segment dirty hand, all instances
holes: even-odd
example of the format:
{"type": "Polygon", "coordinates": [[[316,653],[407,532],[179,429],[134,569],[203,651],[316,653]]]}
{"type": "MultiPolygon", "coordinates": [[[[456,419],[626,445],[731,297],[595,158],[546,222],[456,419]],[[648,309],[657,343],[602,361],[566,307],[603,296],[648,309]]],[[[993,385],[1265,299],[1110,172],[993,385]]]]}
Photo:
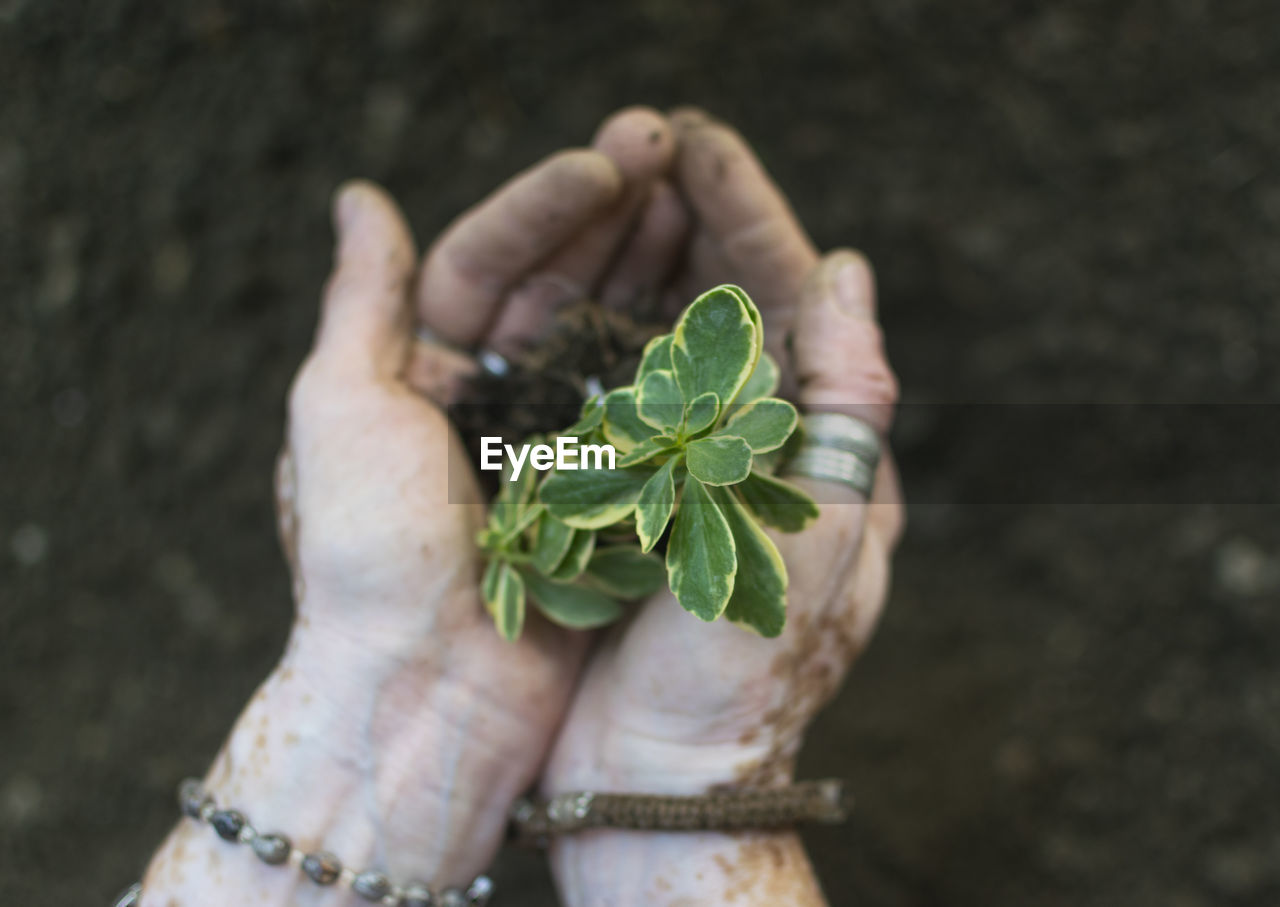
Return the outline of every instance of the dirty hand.
{"type": "MultiPolygon", "coordinates": [[[[459,344],[515,342],[549,289],[542,269],[550,256],[562,277],[587,281],[628,229],[652,175],[668,166],[674,141],[662,118],[633,110],[604,125],[593,149],[563,152],[521,176],[447,230],[428,255],[414,286],[415,251],[408,227],[389,197],[369,184],[349,184],[335,199],[336,265],[325,291],[317,340],[291,390],[287,439],[277,478],[281,533],[294,578],[297,618],[286,655],[246,709],[205,781],[216,802],[242,808],[258,829],[288,832],[299,849],[324,847],[354,869],[379,868],[401,883],[415,877],[438,886],[462,885],[487,868],[504,834],[510,804],[533,782],[573,689],[587,641],[534,617],[517,644],[501,641],[479,599],[479,557],[473,536],[484,520],[484,505],[459,443],[438,403],[471,360],[444,346],[414,339],[414,321],[459,344]]],[[[174,902],[196,907],[259,891],[265,904],[291,902],[308,882],[299,873],[272,868],[220,841],[206,826],[184,820],[153,858],[144,885],[143,907],[174,902]]]]}
{"type": "MultiPolygon", "coordinates": [[[[896,476],[886,451],[869,504],[843,486],[795,478],[821,505],[821,518],[800,535],[773,534],[790,576],[787,628],[779,639],[765,639],[724,621],[700,625],[665,591],[646,603],[634,619],[609,637],[590,661],[543,780],[546,793],[582,790],[693,794],[721,785],[773,785],[789,782],[805,729],[817,710],[831,697],[872,631],[886,595],[890,556],[902,528],[903,514],[896,476]]],[[[688,203],[694,231],[680,281],[688,281],[684,297],[725,280],[743,285],[762,310],[767,338],[793,334],[790,346],[775,346],[798,387],[795,398],[802,411],[837,410],[865,420],[887,433],[896,391],[876,323],[873,278],[863,258],[843,250],[819,259],[786,203],[745,144],[729,129],[692,110],[672,116],[677,139],[676,186],[688,203]]],[[[566,836],[553,847],[553,867],[566,905],[671,903],[823,904],[798,836],[792,833],[670,834],[602,830],[566,836]]]]}

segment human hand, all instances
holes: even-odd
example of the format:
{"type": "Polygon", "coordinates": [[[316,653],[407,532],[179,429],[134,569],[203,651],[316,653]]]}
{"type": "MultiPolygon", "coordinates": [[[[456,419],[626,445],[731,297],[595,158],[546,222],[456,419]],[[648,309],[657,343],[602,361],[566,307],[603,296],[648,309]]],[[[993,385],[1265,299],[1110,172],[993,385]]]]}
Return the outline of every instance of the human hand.
{"type": "MultiPolygon", "coordinates": [[[[547,284],[539,279],[548,256],[585,280],[621,237],[647,194],[651,175],[667,168],[673,143],[666,123],[639,110],[614,118],[600,131],[595,149],[563,152],[518,178],[454,224],[433,247],[414,286],[415,251],[407,226],[390,198],[371,184],[349,184],[336,198],[337,263],[324,295],[320,329],[290,394],[289,428],[276,479],[280,530],[294,580],[297,617],[286,656],[245,712],[205,783],[217,801],[244,807],[259,828],[287,830],[300,848],[323,845],[359,869],[377,865],[399,880],[417,876],[438,886],[463,884],[487,866],[502,839],[511,802],[533,782],[578,674],[586,639],[532,617],[517,644],[500,640],[481,604],[475,531],[483,525],[484,503],[456,436],[437,403],[471,362],[456,351],[414,339],[415,315],[440,335],[472,343],[467,323],[484,305],[497,320],[494,344],[518,342],[527,308],[538,309],[547,284]]],[[[262,891],[270,904],[293,898],[299,874],[275,872],[228,848],[194,823],[184,821],[157,854],[146,879],[145,904],[179,902],[194,907],[246,890],[262,891]]]]}
{"type": "MultiPolygon", "coordinates": [[[[543,779],[546,793],[587,790],[690,794],[721,786],[768,786],[789,782],[805,729],[818,709],[830,698],[872,631],[887,591],[890,558],[904,520],[893,462],[884,457],[869,504],[844,487],[795,478],[821,505],[820,519],[800,535],[773,535],[790,576],[787,628],[779,639],[763,639],[726,622],[699,625],[664,591],[607,640],[591,659],[543,779]]],[[[686,265],[674,284],[685,298],[722,281],[739,283],[757,300],[779,360],[794,376],[800,409],[844,411],[888,433],[897,387],[882,350],[870,270],[860,255],[839,251],[819,260],[776,188],[738,135],[694,111],[672,117],[677,137],[676,186],[689,203],[694,225],[686,265]]],[[[822,900],[798,841],[793,835],[702,835],[596,831],[564,837],[553,848],[553,864],[566,904],[664,903],[692,896],[701,904],[727,900],[744,878],[758,879],[735,903],[818,903],[822,900]]]]}

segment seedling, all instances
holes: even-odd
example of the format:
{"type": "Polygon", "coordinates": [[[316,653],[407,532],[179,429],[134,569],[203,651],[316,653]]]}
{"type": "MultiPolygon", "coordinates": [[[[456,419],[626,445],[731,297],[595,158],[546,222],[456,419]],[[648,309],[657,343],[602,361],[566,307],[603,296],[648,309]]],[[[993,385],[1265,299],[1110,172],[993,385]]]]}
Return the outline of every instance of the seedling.
{"type": "Polygon", "coordinates": [[[787,577],[784,563],[763,524],[789,533],[801,530],[818,515],[816,504],[805,493],[772,475],[785,445],[797,430],[798,416],[792,404],[775,396],[780,372],[763,348],[763,329],[757,308],[742,289],[727,284],[701,295],[682,313],[673,332],[654,338],[645,348],[634,382],[587,401],[579,421],[559,434],[586,444],[611,443],[618,453],[616,467],[524,472],[511,482],[506,475],[479,544],[490,559],[484,580],[484,598],[502,635],[514,640],[519,634],[528,597],[552,620],[570,627],[599,627],[622,616],[621,601],[650,595],[662,585],[663,569],[653,552],[665,535],[665,580],[681,606],[706,622],[722,616],[770,638],[781,634],[785,621],[787,577]]]}

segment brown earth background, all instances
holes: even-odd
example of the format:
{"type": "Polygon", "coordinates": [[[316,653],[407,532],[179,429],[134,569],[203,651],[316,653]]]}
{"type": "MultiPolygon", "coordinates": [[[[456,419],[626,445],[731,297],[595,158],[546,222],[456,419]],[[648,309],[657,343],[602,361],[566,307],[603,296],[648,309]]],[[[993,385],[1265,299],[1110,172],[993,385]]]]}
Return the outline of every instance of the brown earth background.
{"type": "MultiPolygon", "coordinates": [[[[0,0],[0,904],[102,904],[134,877],[173,820],[174,782],[205,767],[241,705],[280,652],[290,614],[286,577],[273,537],[269,482],[287,384],[307,345],[331,246],[325,206],[336,183],[355,174],[383,181],[403,202],[422,240],[515,170],[558,147],[585,142],[602,116],[625,103],[698,103],[742,127],[822,245],[857,244],[878,265],[888,345],[907,398],[895,438],[913,511],[886,623],[843,694],[813,730],[801,772],[850,776],[860,798],[856,822],[808,837],[832,903],[890,907],[1026,905],[1272,905],[1280,902],[1280,453],[1271,403],[1280,396],[1280,8],[1271,2],[927,0],[702,3],[166,2],[0,0]]],[[[548,876],[536,856],[512,855],[495,869],[507,905],[553,904],[548,876]]]]}

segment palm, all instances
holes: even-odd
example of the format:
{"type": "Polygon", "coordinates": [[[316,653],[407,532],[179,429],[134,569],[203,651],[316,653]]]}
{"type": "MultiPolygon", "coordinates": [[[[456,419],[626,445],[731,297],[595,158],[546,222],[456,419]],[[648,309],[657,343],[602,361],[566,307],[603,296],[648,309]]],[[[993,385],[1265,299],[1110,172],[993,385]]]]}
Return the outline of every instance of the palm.
{"type": "MultiPolygon", "coordinates": [[[[786,777],[808,720],[833,691],[872,628],[888,582],[887,554],[902,522],[896,482],[889,467],[877,487],[876,508],[848,500],[848,506],[824,506],[821,519],[800,538],[774,535],[790,574],[788,627],[780,640],[765,640],[723,622],[699,626],[665,590],[643,605],[633,620],[613,634],[592,659],[547,771],[548,789],[675,786],[695,790],[730,781],[766,783],[786,777]],[[669,777],[673,760],[681,767],[681,778],[669,777]]],[[[785,386],[802,404],[819,407],[892,398],[892,376],[884,361],[873,319],[845,323],[813,304],[805,325],[797,304],[802,296],[829,295],[826,289],[805,286],[817,272],[818,255],[755,157],[736,134],[693,111],[673,117],[680,146],[673,175],[690,213],[684,243],[663,287],[667,308],[672,315],[709,286],[730,281],[745,287],[762,311],[770,350],[783,368],[785,386]]],[[[856,414],[888,430],[889,407],[872,404],[856,414]]],[[[815,498],[832,503],[832,489],[814,488],[815,498]]]]}
{"type": "MultiPolygon", "coordinates": [[[[791,359],[785,344],[796,323],[796,299],[819,257],[784,200],[740,138],[696,112],[676,113],[669,122],[646,110],[616,115],[598,134],[593,151],[563,152],[520,176],[452,226],[431,250],[419,278],[418,314],[433,332],[451,343],[514,352],[543,333],[556,306],[576,298],[593,297],[616,309],[658,298],[670,316],[714,283],[733,282],[746,288],[762,311],[771,351],[783,366],[788,386],[805,385],[812,405],[828,389],[791,359]]],[[[783,640],[761,640],[723,623],[700,627],[666,593],[643,605],[635,619],[607,638],[585,675],[548,771],[552,788],[609,782],[594,771],[606,764],[636,767],[669,762],[654,750],[678,748],[696,759],[709,741],[751,739],[759,768],[770,749],[793,749],[803,724],[841,674],[877,608],[887,576],[877,552],[860,543],[866,507],[834,507],[805,538],[805,551],[779,540],[792,572],[791,601],[813,600],[809,609],[796,609],[783,640]],[[848,610],[842,589],[814,583],[839,569],[843,577],[859,551],[866,555],[859,606],[848,610]],[[799,702],[788,727],[759,727],[761,714],[779,718],[789,698],[799,702]],[[814,635],[836,612],[846,614],[836,632],[814,635]],[[815,676],[832,678],[823,684],[804,680],[815,676]]],[[[426,346],[410,368],[437,397],[448,397],[456,386],[445,350],[426,346]]],[[[878,492],[889,505],[880,538],[894,536],[897,516],[891,479],[878,492]]],[[[869,349],[860,361],[883,365],[878,349],[869,349]]]]}

